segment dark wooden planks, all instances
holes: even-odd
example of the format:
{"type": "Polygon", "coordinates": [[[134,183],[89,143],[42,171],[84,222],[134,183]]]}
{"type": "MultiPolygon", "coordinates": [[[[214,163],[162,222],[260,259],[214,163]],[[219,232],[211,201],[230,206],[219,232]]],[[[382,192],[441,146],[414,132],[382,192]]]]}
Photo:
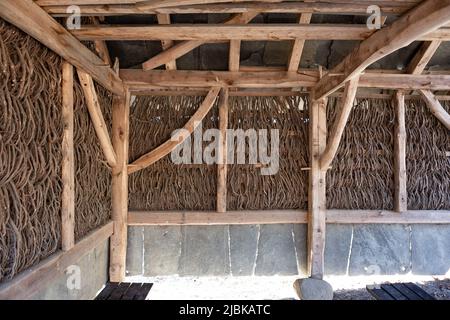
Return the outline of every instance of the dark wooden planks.
{"type": "Polygon", "coordinates": [[[96,298],[95,300],[145,300],[153,284],[147,283],[107,283],[105,287],[101,292],[96,298]]]}
{"type": "Polygon", "coordinates": [[[382,284],[381,286],[374,288],[367,286],[367,289],[370,294],[378,300],[434,300],[436,299],[427,293],[422,289],[416,285],[412,283],[397,283],[393,284],[382,284]]]}

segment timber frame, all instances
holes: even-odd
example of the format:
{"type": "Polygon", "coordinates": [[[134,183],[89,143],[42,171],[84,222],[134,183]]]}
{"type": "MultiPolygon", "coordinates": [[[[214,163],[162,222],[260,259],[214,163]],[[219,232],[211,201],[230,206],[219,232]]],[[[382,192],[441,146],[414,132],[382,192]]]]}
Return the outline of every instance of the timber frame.
{"type": "MultiPolygon", "coordinates": [[[[341,14],[364,15],[368,6],[349,0],[344,3],[322,2],[249,1],[232,3],[226,0],[211,0],[121,1],[67,0],[6,0],[0,2],[0,17],[21,29],[65,59],[63,70],[63,148],[62,251],[0,286],[0,298],[26,298],[36,291],[40,283],[47,281],[92,248],[96,242],[110,238],[110,279],[117,282],[124,281],[128,225],[190,225],[308,223],[308,262],[310,275],[315,278],[323,278],[326,223],[450,223],[450,211],[408,211],[406,204],[405,132],[404,101],[415,91],[414,97],[422,97],[435,116],[450,130],[450,117],[438,101],[450,98],[433,94],[437,90],[450,91],[450,73],[424,70],[442,41],[450,41],[450,0],[377,1],[384,15],[400,17],[380,30],[370,30],[364,25],[319,25],[310,23],[312,14],[341,14]],[[227,129],[228,97],[234,95],[287,95],[310,94],[312,98],[310,129],[310,159],[309,208],[307,212],[294,210],[226,212],[226,196],[227,166],[223,163],[218,165],[217,212],[128,212],[128,175],[149,166],[169,153],[188,136],[180,136],[167,142],[132,163],[128,163],[130,95],[197,95],[206,96],[202,105],[184,127],[190,134],[219,98],[220,129],[223,133],[227,129]],[[384,94],[385,98],[393,98],[396,106],[395,164],[395,211],[357,210],[327,210],[325,198],[326,173],[335,156],[348,117],[360,87],[391,89],[395,94],[384,94]],[[93,126],[112,175],[112,221],[75,244],[74,238],[74,170],[73,141],[73,75],[76,71],[80,80],[93,126]],[[294,45],[287,68],[246,68],[239,65],[240,44],[244,40],[292,40],[294,45]],[[312,40],[362,40],[361,44],[332,70],[298,69],[305,41],[312,40]],[[160,40],[164,50],[144,63],[142,70],[112,68],[104,40],[160,40]],[[177,70],[176,59],[204,43],[230,42],[230,55],[229,71],[193,71],[177,70]],[[112,26],[99,24],[98,20],[77,30],[68,30],[51,17],[67,16],[66,9],[71,4],[81,5],[82,15],[95,17],[131,14],[156,14],[159,24],[148,26],[112,26]],[[426,41],[406,71],[388,70],[366,70],[368,66],[389,54],[408,45],[414,41],[426,41]],[[221,24],[209,25],[171,25],[170,13],[231,13],[233,17],[221,24]],[[98,102],[94,80],[114,94],[112,133],[110,137],[98,102]],[[299,24],[275,25],[248,24],[258,13],[298,13],[299,24]],[[326,124],[327,98],[336,94],[343,98],[335,124],[326,124]],[[94,41],[99,57],[82,44],[85,39],[94,41]],[[326,141],[327,127],[331,128],[330,141],[326,141]],[[164,64],[166,70],[152,70],[164,64]]],[[[226,154],[226,142],[223,137],[221,153],[226,154]]]]}

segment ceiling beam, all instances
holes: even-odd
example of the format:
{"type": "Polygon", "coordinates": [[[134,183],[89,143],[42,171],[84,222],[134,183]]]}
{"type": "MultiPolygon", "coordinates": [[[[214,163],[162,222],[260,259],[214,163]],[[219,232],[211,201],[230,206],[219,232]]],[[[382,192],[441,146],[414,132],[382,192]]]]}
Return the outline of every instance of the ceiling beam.
{"type": "MultiPolygon", "coordinates": [[[[206,71],[167,71],[159,70],[145,71],[137,69],[121,69],[120,75],[124,82],[129,86],[131,91],[141,90],[182,87],[187,88],[205,88],[217,86],[227,86],[237,88],[312,88],[316,86],[319,80],[319,72],[316,70],[301,69],[297,73],[282,71],[252,72],[206,71]]],[[[416,90],[420,89],[439,90],[450,90],[450,74],[434,74],[414,75],[374,71],[365,73],[360,77],[359,86],[362,87],[386,89],[395,89],[416,90]]]]}
{"type": "MultiPolygon", "coordinates": [[[[288,71],[297,71],[299,67],[305,43],[305,39],[295,39],[293,45],[290,56],[289,55],[288,66],[288,71]]],[[[306,14],[301,14],[299,18],[299,24],[309,24],[313,15],[310,13],[304,13],[306,14]]]]}
{"type": "Polygon", "coordinates": [[[443,26],[450,21],[450,0],[427,0],[422,3],[404,15],[389,26],[376,32],[369,38],[361,43],[338,65],[330,73],[343,73],[343,75],[337,77],[333,77],[328,74],[321,79],[313,91],[313,95],[315,99],[325,97],[339,89],[348,80],[364,71],[368,66],[395,51],[404,47],[443,26]]]}
{"type": "Polygon", "coordinates": [[[122,82],[116,73],[97,56],[81,43],[64,28],[50,16],[31,0],[17,0],[13,1],[0,1],[0,17],[11,23],[31,36],[52,50],[74,66],[85,71],[89,74],[104,87],[117,95],[124,95],[124,90],[122,82]]]}
{"type": "MultiPolygon", "coordinates": [[[[135,25],[131,26],[99,25],[84,25],[79,29],[70,31],[80,40],[180,40],[195,40],[205,42],[237,40],[251,41],[266,40],[274,41],[281,40],[294,40],[298,39],[309,40],[365,40],[375,33],[364,25],[322,24],[303,25],[295,24],[262,24],[240,25],[208,24],[183,24],[162,26],[161,25],[143,26],[135,25]]],[[[424,41],[441,40],[450,41],[450,28],[444,28],[436,31],[432,28],[425,28],[423,32],[416,34],[400,42],[404,45],[416,40],[424,41]]],[[[376,36],[385,40],[399,34],[392,33],[387,39],[388,34],[383,32],[384,37],[376,36]]],[[[398,48],[393,44],[383,42],[386,47],[398,48]]],[[[428,24],[439,24],[434,21],[428,24]]],[[[382,40],[376,40],[377,44],[382,40]]]]}
{"type": "MultiPolygon", "coordinates": [[[[143,63],[143,70],[150,70],[158,67],[169,62],[181,57],[194,49],[205,43],[204,41],[194,40],[189,41],[185,41],[177,44],[167,49],[143,63]]],[[[258,13],[244,13],[235,15],[231,18],[224,22],[224,24],[238,24],[243,23],[245,24],[251,21],[258,13]]]]}
{"type": "Polygon", "coordinates": [[[409,65],[406,73],[413,74],[420,74],[423,72],[442,42],[437,40],[435,41],[430,41],[424,42],[415,56],[409,65]]]}
{"type": "MultiPolygon", "coordinates": [[[[323,2],[319,1],[315,3],[306,3],[302,1],[276,2],[263,3],[258,1],[253,2],[204,4],[179,6],[150,9],[139,8],[134,4],[114,4],[110,3],[106,5],[95,1],[90,1],[88,5],[87,2],[81,6],[81,14],[84,16],[96,16],[146,14],[185,14],[218,13],[242,13],[254,11],[265,13],[283,13],[302,14],[306,13],[315,14],[346,14],[367,16],[367,9],[368,5],[365,3],[332,3],[328,1],[323,2]]],[[[379,6],[383,15],[397,15],[402,14],[413,7],[418,1],[398,2],[390,2],[373,0],[370,4],[379,6]]],[[[58,0],[48,0],[44,9],[49,13],[56,16],[68,16],[67,9],[67,5],[58,0]]]]}
{"type": "MultiPolygon", "coordinates": [[[[171,24],[170,14],[158,14],[157,17],[158,23],[162,25],[167,25],[171,24]]],[[[174,46],[174,42],[171,40],[161,40],[162,50],[164,51],[169,49],[174,46]]],[[[174,59],[169,61],[165,62],[166,70],[177,70],[176,59],[174,59]]]]}

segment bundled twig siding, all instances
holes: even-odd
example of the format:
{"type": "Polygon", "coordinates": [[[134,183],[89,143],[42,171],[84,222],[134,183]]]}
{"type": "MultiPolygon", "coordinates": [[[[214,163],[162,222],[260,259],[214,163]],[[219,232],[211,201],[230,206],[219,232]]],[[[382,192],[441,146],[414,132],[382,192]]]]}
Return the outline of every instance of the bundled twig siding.
{"type": "MultiPolygon", "coordinates": [[[[407,175],[408,209],[415,210],[435,210],[450,209],[450,133],[443,124],[438,121],[430,112],[425,103],[421,100],[409,100],[406,105],[406,121],[407,143],[406,147],[407,175]]],[[[450,105],[448,102],[442,103],[447,112],[450,111],[450,105]]]]}
{"type": "MultiPolygon", "coordinates": [[[[327,207],[331,209],[380,209],[393,210],[394,183],[393,140],[395,122],[393,108],[389,100],[362,99],[357,101],[351,113],[336,155],[327,174],[327,207]]],[[[327,110],[329,129],[336,116],[339,99],[330,99],[327,110]]]]}
{"type": "MultiPolygon", "coordinates": [[[[61,144],[62,140],[61,95],[61,58],[24,33],[0,19],[0,202],[0,281],[10,279],[20,272],[52,254],[60,248],[61,226],[61,144]]],[[[110,216],[110,172],[101,161],[103,157],[85,106],[80,86],[76,81],[75,90],[75,130],[76,192],[75,218],[77,239],[105,222],[110,216]]],[[[100,101],[108,123],[110,123],[111,98],[101,87],[97,86],[100,101]]]]}

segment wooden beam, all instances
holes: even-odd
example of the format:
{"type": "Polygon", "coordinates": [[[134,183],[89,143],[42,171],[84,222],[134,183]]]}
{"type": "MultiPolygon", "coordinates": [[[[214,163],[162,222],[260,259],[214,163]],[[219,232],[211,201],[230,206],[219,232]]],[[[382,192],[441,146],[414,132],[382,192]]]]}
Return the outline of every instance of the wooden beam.
{"type": "Polygon", "coordinates": [[[355,99],[358,86],[359,77],[355,77],[348,82],[345,87],[344,95],[340,103],[340,109],[334,122],[330,134],[330,140],[327,145],[320,157],[319,166],[322,171],[327,171],[331,164],[336,154],[349,116],[354,104],[355,99]]]}
{"type": "Polygon", "coordinates": [[[407,69],[407,73],[412,74],[421,74],[425,69],[425,68],[439,47],[442,42],[440,41],[428,41],[423,43],[420,49],[414,57],[407,69]]]}
{"type": "MultiPolygon", "coordinates": [[[[162,8],[166,7],[181,6],[191,5],[204,4],[215,4],[219,3],[230,2],[234,3],[247,1],[249,0],[148,0],[137,3],[137,8],[144,10],[162,8]]],[[[257,0],[262,3],[267,2],[274,2],[274,0],[257,0]]]]}
{"type": "Polygon", "coordinates": [[[62,114],[63,128],[62,151],[62,169],[61,173],[62,185],[61,220],[61,243],[63,251],[67,251],[73,248],[75,241],[74,229],[75,221],[75,183],[74,176],[75,172],[74,147],[74,95],[73,86],[74,76],[73,67],[69,62],[64,62],[62,69],[62,114]]]}
{"type": "Polygon", "coordinates": [[[16,1],[0,1],[0,17],[14,25],[45,45],[74,66],[83,70],[89,74],[103,86],[115,94],[120,95],[124,94],[122,82],[116,73],[98,57],[81,43],[57,22],[37,5],[31,0],[18,0],[16,1]]]}
{"type": "Polygon", "coordinates": [[[397,212],[407,212],[407,182],[406,159],[406,139],[405,116],[405,97],[403,92],[397,91],[395,95],[395,100],[394,102],[396,114],[396,125],[394,139],[394,143],[395,169],[394,173],[395,181],[395,186],[394,209],[397,212]]]}
{"type": "Polygon", "coordinates": [[[232,71],[239,71],[240,63],[240,57],[241,41],[239,40],[231,40],[230,42],[229,55],[229,70],[232,71]]]}
{"type": "Polygon", "coordinates": [[[111,238],[110,247],[110,264],[109,273],[111,282],[124,282],[126,266],[127,232],[128,200],[128,175],[127,171],[128,159],[129,137],[130,96],[128,92],[125,97],[114,97],[113,102],[113,113],[112,140],[115,152],[117,155],[117,164],[112,169],[112,218],[114,222],[114,233],[111,238]]]}
{"type": "MultiPolygon", "coordinates": [[[[109,52],[107,45],[105,41],[97,40],[95,42],[94,40],[94,45],[95,49],[99,56],[104,62],[107,66],[112,66],[112,62],[110,57],[109,52]]],[[[99,21],[98,17],[92,17],[92,23],[95,25],[100,25],[100,21],[99,21]]]]}
{"type": "MultiPolygon", "coordinates": [[[[170,18],[170,14],[158,14],[157,17],[158,23],[163,25],[167,25],[171,24],[170,18]]],[[[174,46],[174,42],[171,40],[162,40],[161,42],[163,51],[167,50],[174,46]]],[[[171,60],[173,61],[169,61],[164,65],[166,66],[166,70],[175,70],[177,69],[176,60],[171,60]]]]}
{"type": "MultiPolygon", "coordinates": [[[[302,210],[249,210],[245,211],[229,211],[225,214],[211,211],[130,211],[128,217],[128,226],[170,226],[189,225],[193,226],[210,225],[244,225],[267,224],[304,224],[308,223],[308,215],[306,211],[302,210]]],[[[378,210],[326,210],[326,224],[450,224],[450,210],[416,210],[399,213],[394,211],[378,210]]]]}
{"type": "MultiPolygon", "coordinates": [[[[105,40],[117,41],[146,40],[165,40],[194,41],[209,42],[234,40],[251,41],[275,41],[300,39],[305,40],[365,40],[377,32],[368,29],[366,25],[320,24],[301,25],[297,24],[260,24],[242,25],[206,24],[190,25],[162,25],[142,26],[138,25],[130,26],[100,25],[84,25],[79,29],[71,30],[72,34],[82,41],[105,40]]],[[[435,31],[431,30],[418,35],[405,45],[413,41],[450,40],[450,31],[447,27],[435,31]]],[[[397,42],[390,46],[389,53],[402,47],[394,47],[397,42]]]]}
{"type": "Polygon", "coordinates": [[[90,75],[79,69],[77,71],[78,75],[84,94],[88,110],[96,133],[100,143],[100,145],[107,161],[108,165],[112,168],[116,165],[117,161],[115,152],[110,139],[108,131],[101,109],[98,99],[93,80],[90,75]]]}
{"type": "Polygon", "coordinates": [[[109,222],[104,226],[93,231],[83,239],[76,243],[74,247],[68,251],[61,251],[56,253],[16,276],[12,280],[3,282],[0,286],[0,300],[17,300],[30,299],[47,285],[54,281],[57,276],[63,274],[66,268],[79,262],[80,258],[108,239],[113,232],[113,223],[109,222]]]}
{"type": "MultiPolygon", "coordinates": [[[[129,87],[131,91],[136,92],[145,90],[182,87],[187,88],[208,88],[212,86],[227,86],[231,88],[312,88],[319,82],[319,74],[317,70],[307,69],[296,72],[276,71],[247,72],[241,71],[237,72],[219,71],[163,71],[159,70],[145,71],[137,69],[122,69],[119,74],[123,80],[129,87]]],[[[442,90],[450,90],[450,75],[433,74],[419,75],[412,75],[393,73],[366,72],[360,78],[359,87],[391,89],[415,90],[419,89],[442,90]]]]}
{"type": "Polygon", "coordinates": [[[136,160],[128,166],[128,174],[130,174],[143,169],[149,166],[167,155],[171,152],[178,146],[183,143],[196,128],[212,108],[217,97],[220,91],[220,87],[216,87],[211,89],[202,104],[193,116],[189,120],[184,127],[184,132],[179,133],[155,149],[136,160]],[[186,130],[189,134],[185,134],[186,130]]]}
{"type": "MultiPolygon", "coordinates": [[[[288,63],[288,71],[297,71],[300,65],[301,57],[302,57],[303,49],[305,44],[305,40],[301,39],[296,39],[294,41],[288,63]]],[[[310,13],[304,13],[306,14],[301,14],[299,20],[298,24],[309,24],[313,15],[310,13]]]]}
{"type": "Polygon", "coordinates": [[[315,99],[324,97],[334,92],[344,85],[345,82],[360,74],[370,65],[393,52],[408,45],[414,41],[418,40],[424,36],[433,32],[450,21],[450,0],[428,0],[423,2],[397,20],[391,25],[376,32],[369,38],[360,44],[338,65],[329,74],[322,78],[314,89],[314,94],[315,99]],[[329,76],[334,73],[344,73],[340,76],[329,76]]]}
{"type": "Polygon", "coordinates": [[[419,90],[419,91],[431,112],[449,131],[450,129],[450,115],[444,108],[439,101],[431,91],[427,90],[419,90]]]}
{"type": "MultiPolygon", "coordinates": [[[[196,48],[205,43],[205,42],[195,38],[190,41],[185,41],[177,44],[165,50],[161,53],[151,58],[143,63],[143,70],[150,70],[160,66],[181,57],[196,48]]],[[[243,13],[235,15],[231,18],[224,22],[225,25],[230,24],[248,23],[250,21],[258,14],[256,13],[243,13]]],[[[161,40],[170,39],[170,37],[161,40]]],[[[170,26],[173,28],[174,26],[170,26]]]]}
{"type": "Polygon", "coordinates": [[[218,157],[219,161],[217,170],[217,212],[221,213],[225,213],[227,210],[227,157],[228,154],[227,149],[227,140],[228,118],[228,99],[229,93],[228,89],[222,89],[219,99],[219,126],[220,134],[219,149],[219,153],[218,157]]]}
{"type": "MultiPolygon", "coordinates": [[[[360,15],[367,16],[367,3],[334,3],[328,2],[306,3],[302,1],[274,2],[262,3],[258,1],[254,2],[246,1],[248,2],[233,3],[205,4],[178,6],[150,9],[137,8],[135,4],[117,4],[92,2],[81,5],[81,14],[84,16],[109,16],[124,15],[147,14],[191,14],[220,13],[225,14],[242,13],[254,11],[265,13],[269,13],[314,14],[343,14],[360,15]]],[[[390,2],[373,0],[370,4],[379,6],[383,15],[402,14],[412,8],[419,1],[397,2],[390,2]]],[[[60,0],[49,0],[43,9],[49,13],[56,16],[67,16],[67,4],[60,3],[60,0]]]]}
{"type": "Polygon", "coordinates": [[[325,229],[326,211],[326,173],[320,169],[319,161],[319,157],[326,147],[327,132],[326,117],[327,100],[323,99],[318,101],[313,101],[310,111],[309,136],[310,160],[309,180],[308,201],[308,271],[311,276],[315,278],[322,278],[324,270],[325,229]]]}

